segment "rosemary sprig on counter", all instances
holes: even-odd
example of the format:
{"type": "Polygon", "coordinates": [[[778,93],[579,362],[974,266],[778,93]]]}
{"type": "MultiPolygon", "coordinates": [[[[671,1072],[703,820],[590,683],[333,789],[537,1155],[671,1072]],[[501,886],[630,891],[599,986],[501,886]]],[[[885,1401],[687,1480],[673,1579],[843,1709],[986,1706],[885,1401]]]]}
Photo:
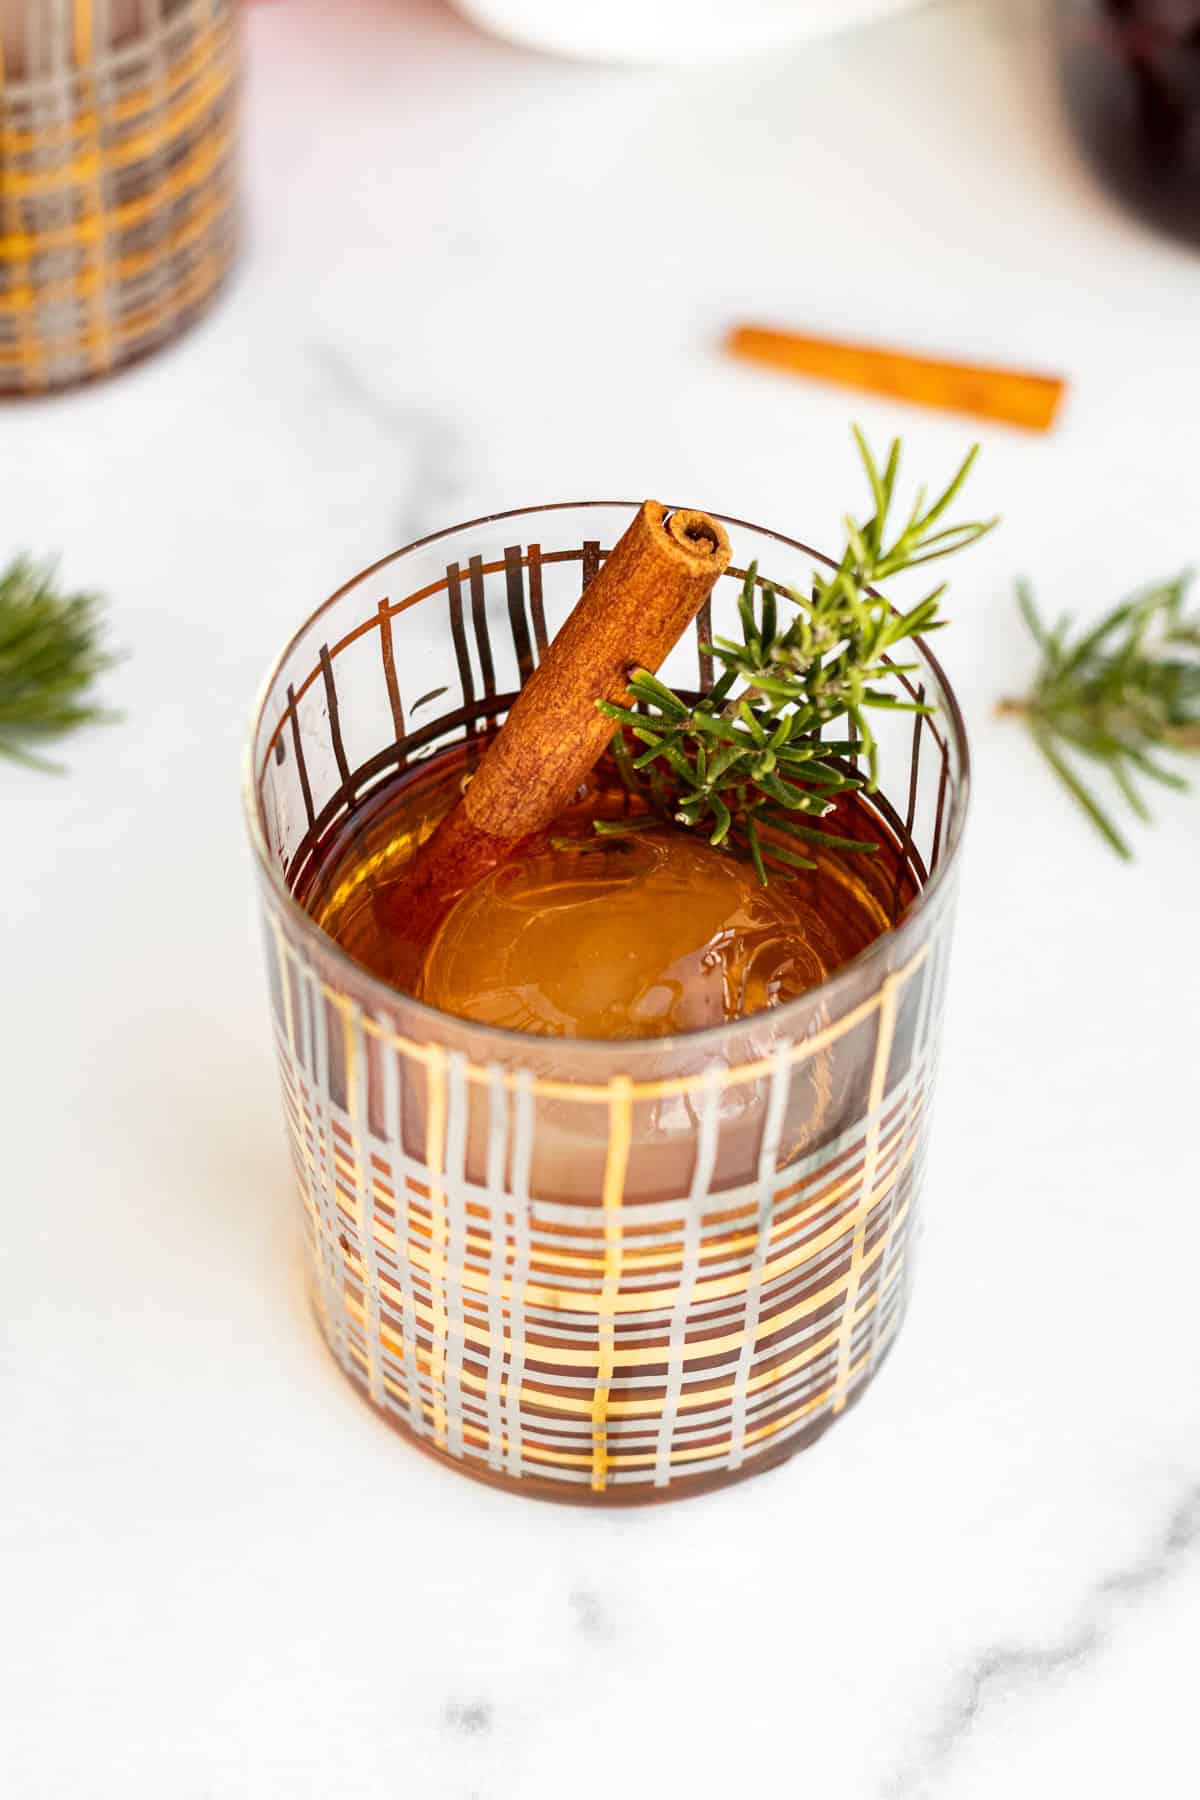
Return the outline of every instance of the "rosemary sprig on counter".
{"type": "Polygon", "coordinates": [[[942,523],[970,473],[979,446],[971,450],[943,492],[929,505],[922,488],[904,524],[889,537],[902,449],[895,439],[881,469],[857,427],[854,435],[871,490],[874,511],[862,526],[847,517],[845,549],[836,570],[813,572],[811,588],[802,593],[759,580],[755,564],[747,572],[739,604],[741,640],[718,639],[709,649],[723,669],[710,693],[690,703],[644,669],[634,672],[629,687],[637,708],[597,703],[619,727],[612,749],[629,785],[646,786],[656,806],[683,826],[707,831],[710,843],[738,848],[750,857],[766,886],[763,832],[769,830],[769,857],[796,868],[816,867],[804,849],[817,843],[866,852],[877,847],[821,829],[839,794],[876,785],[878,755],[868,716],[874,709],[929,711],[874,684],[918,666],[891,660],[902,641],[941,628],[942,582],[905,614],[894,610],[874,584],[967,548],[997,522],[942,523]],[[853,773],[855,755],[867,757],[867,779],[853,773]],[[627,734],[646,748],[634,756],[627,734]],[[821,736],[830,727],[843,727],[835,736],[821,736]]]}
{"type": "Polygon", "coordinates": [[[88,592],[64,593],[55,588],[50,569],[21,556],[0,573],[0,756],[43,770],[59,772],[61,766],[43,755],[39,747],[84,725],[109,720],[115,716],[88,698],[95,677],[116,660],[102,648],[101,600],[88,592]]]}
{"type": "Polygon", "coordinates": [[[1189,785],[1177,771],[1158,760],[1158,756],[1200,752],[1200,613],[1184,611],[1192,576],[1189,571],[1126,599],[1088,630],[1074,637],[1068,616],[1049,629],[1039,615],[1027,584],[1018,588],[1019,604],[1043,658],[1031,692],[1023,699],[1001,701],[1000,713],[1024,718],[1041,753],[1080,807],[1119,856],[1130,859],[1132,850],[1102,803],[1072,765],[1072,758],[1081,759],[1107,774],[1130,809],[1142,821],[1151,817],[1137,785],[1141,777],[1181,790],[1189,785]]]}

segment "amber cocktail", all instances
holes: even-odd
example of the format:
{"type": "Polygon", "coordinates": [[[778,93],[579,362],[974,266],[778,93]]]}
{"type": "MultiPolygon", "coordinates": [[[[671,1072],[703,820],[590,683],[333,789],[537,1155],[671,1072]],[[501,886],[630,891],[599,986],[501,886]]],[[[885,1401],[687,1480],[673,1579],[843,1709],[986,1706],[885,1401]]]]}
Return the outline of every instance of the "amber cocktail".
{"type": "MultiPolygon", "coordinates": [[[[412,545],[353,580],[303,626],[269,677],[249,750],[246,803],[259,863],[276,1034],[319,1320],[340,1365],[390,1423],[463,1471],[542,1497],[615,1502],[695,1492],[772,1465],[815,1438],[865,1389],[894,1340],[906,1302],[968,774],[961,718],[935,660],[918,646],[916,672],[894,674],[896,694],[936,710],[880,714],[881,787],[842,800],[845,833],[878,846],[870,858],[822,850],[815,869],[763,892],[658,826],[597,839],[592,825],[636,817],[639,805],[605,763],[520,865],[498,871],[451,914],[419,982],[392,965],[385,902],[410,853],[449,805],[633,509],[596,503],[481,520],[412,545]]],[[[725,520],[734,555],[705,617],[662,670],[676,688],[703,688],[712,676],[701,645],[727,631],[747,565],[793,583],[815,554],[781,536],[725,520]]]]}

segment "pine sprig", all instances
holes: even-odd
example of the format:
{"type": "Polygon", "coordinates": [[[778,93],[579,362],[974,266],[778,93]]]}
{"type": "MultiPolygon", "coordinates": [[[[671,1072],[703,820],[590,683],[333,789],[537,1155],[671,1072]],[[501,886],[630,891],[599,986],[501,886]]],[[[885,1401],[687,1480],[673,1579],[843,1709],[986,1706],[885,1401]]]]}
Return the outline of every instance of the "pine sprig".
{"type": "Polygon", "coordinates": [[[116,716],[93,703],[88,696],[96,676],[112,665],[114,657],[102,648],[101,600],[88,592],[62,593],[54,586],[51,569],[22,556],[0,574],[0,755],[34,768],[58,773],[61,766],[40,753],[40,746],[85,725],[109,720],[116,716]]]}
{"type": "Polygon", "coordinates": [[[1051,629],[1041,620],[1028,585],[1018,587],[1019,606],[1043,657],[1033,687],[1026,698],[1001,702],[1001,713],[1024,718],[1042,755],[1082,810],[1118,855],[1129,860],[1132,850],[1105,806],[1074,767],[1080,760],[1105,772],[1130,810],[1143,822],[1151,817],[1138,786],[1140,777],[1183,790],[1189,783],[1158,757],[1200,752],[1200,612],[1185,612],[1192,573],[1185,572],[1175,579],[1157,584],[1120,603],[1094,627],[1072,639],[1070,618],[1064,617],[1051,629]]]}
{"type": "Polygon", "coordinates": [[[804,850],[817,844],[868,852],[876,845],[832,834],[820,826],[842,794],[877,785],[877,744],[867,716],[877,710],[930,711],[876,684],[918,666],[894,662],[892,652],[907,639],[941,628],[939,609],[947,584],[936,586],[907,613],[896,612],[875,589],[878,582],[965,549],[997,522],[943,523],[973,467],[978,447],[972,449],[942,493],[929,505],[921,489],[903,525],[890,536],[902,447],[895,439],[881,469],[858,428],[854,432],[875,508],[864,525],[846,518],[846,547],[834,571],[815,571],[804,593],[759,580],[756,564],[748,569],[739,603],[741,640],[717,639],[708,649],[722,669],[710,693],[691,704],[646,670],[634,671],[629,682],[633,706],[597,703],[619,728],[612,746],[628,786],[649,782],[651,803],[681,826],[705,830],[712,845],[736,848],[752,860],[764,885],[768,882],[762,828],[771,829],[770,858],[799,869],[817,866],[804,850]],[[847,758],[866,756],[867,778],[854,774],[847,758]],[[776,841],[780,831],[799,842],[790,850],[776,841]]]}

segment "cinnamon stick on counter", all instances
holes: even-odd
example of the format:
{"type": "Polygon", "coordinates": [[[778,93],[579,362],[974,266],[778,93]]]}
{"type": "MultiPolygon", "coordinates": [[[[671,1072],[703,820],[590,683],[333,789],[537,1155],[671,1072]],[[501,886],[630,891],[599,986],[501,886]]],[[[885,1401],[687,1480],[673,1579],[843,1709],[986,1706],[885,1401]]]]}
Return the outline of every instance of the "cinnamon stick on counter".
{"type": "Polygon", "coordinates": [[[936,408],[963,412],[981,418],[1045,432],[1052,424],[1066,385],[1062,378],[990,366],[941,361],[900,351],[838,342],[743,324],[730,332],[725,345],[734,354],[786,372],[812,376],[819,379],[936,408]]]}
{"type": "Polygon", "coordinates": [[[661,504],[647,500],[604,562],[515,701],[503,727],[487,749],[461,798],[418,852],[409,875],[393,898],[404,914],[391,920],[409,942],[424,946],[457,898],[562,812],[611,741],[614,725],[595,706],[598,699],[628,702],[628,678],[635,669],[656,670],[702,606],[731,558],[724,528],[705,513],[679,510],[668,515],[661,504]]]}

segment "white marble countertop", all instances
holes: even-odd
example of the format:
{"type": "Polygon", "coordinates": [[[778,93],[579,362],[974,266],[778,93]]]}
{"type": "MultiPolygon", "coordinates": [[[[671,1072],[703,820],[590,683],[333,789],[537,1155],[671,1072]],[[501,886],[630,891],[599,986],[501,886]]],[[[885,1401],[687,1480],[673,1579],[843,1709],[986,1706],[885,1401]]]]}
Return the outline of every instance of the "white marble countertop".
{"type": "Polygon", "coordinates": [[[12,1800],[495,1797],[813,1793],[829,1800],[1196,1793],[1192,1674],[1200,1619],[1196,962],[1200,813],[1167,796],[1126,871],[1093,839],[991,702],[1030,671],[1011,580],[1030,571],[1048,605],[1096,612],[1129,585],[1197,558],[1198,260],[1124,219],[1099,196],[1066,140],[1032,6],[964,0],[766,62],[684,74],[562,65],[498,46],[427,0],[296,0],[249,17],[249,255],[225,303],[182,346],[105,387],[0,414],[2,548],[61,549],[64,575],[113,595],[113,633],[131,653],[109,685],[126,721],[73,748],[74,773],[58,782],[3,768],[5,1025],[0,1044],[5,1221],[0,1259],[0,1765],[12,1800]],[[613,1515],[539,1506],[480,1489],[408,1450],[350,1394],[305,1307],[238,793],[240,739],[261,670],[296,620],[345,576],[421,530],[510,504],[647,490],[830,540],[856,481],[846,422],[905,432],[914,471],[948,470],[968,435],[960,424],[735,367],[714,346],[727,322],[748,315],[1067,371],[1074,386],[1061,429],[1044,441],[988,430],[975,494],[1008,522],[959,574],[955,629],[941,644],[972,726],[978,778],[916,1296],[899,1348],[869,1399],[815,1450],[763,1479],[691,1504],[613,1515]]]}

